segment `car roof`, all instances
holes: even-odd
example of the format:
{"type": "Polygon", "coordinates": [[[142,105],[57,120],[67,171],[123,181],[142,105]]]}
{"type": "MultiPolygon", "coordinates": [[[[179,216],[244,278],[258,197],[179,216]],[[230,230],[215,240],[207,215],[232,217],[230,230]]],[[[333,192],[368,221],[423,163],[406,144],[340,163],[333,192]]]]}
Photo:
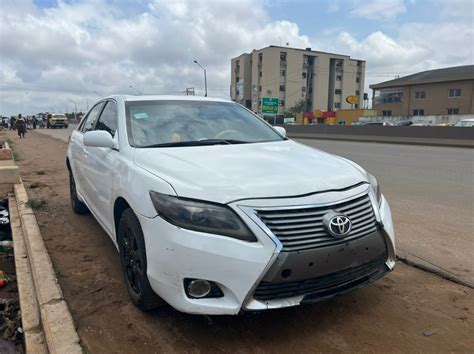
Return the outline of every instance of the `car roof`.
{"type": "Polygon", "coordinates": [[[171,95],[111,95],[103,98],[105,99],[109,98],[121,101],[125,101],[129,102],[134,101],[158,101],[163,100],[163,101],[167,100],[168,101],[173,100],[194,101],[198,101],[203,102],[201,101],[214,102],[233,102],[226,99],[218,98],[214,98],[198,96],[171,95]]]}
{"type": "Polygon", "coordinates": [[[465,118],[458,121],[465,122],[474,122],[474,118],[465,118]]]}

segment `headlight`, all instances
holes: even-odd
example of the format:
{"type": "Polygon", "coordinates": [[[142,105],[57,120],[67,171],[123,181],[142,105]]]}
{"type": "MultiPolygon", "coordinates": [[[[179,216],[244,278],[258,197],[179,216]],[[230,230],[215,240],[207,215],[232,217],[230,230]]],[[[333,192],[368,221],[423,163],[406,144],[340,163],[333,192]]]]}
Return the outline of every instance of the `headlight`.
{"type": "Polygon", "coordinates": [[[380,205],[381,199],[381,191],[380,186],[376,178],[372,175],[368,173],[368,179],[371,187],[374,192],[375,196],[376,194],[378,204],[380,205]]]}
{"type": "Polygon", "coordinates": [[[160,216],[172,224],[186,229],[226,236],[249,242],[257,242],[256,238],[235,212],[225,205],[180,198],[150,191],[150,195],[153,205],[160,216]]]}

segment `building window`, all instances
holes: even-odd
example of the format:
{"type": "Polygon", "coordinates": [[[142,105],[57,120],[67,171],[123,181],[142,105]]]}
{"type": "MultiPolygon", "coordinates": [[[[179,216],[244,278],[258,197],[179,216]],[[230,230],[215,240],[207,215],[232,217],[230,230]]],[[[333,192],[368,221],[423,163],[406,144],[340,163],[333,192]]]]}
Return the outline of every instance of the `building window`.
{"type": "Polygon", "coordinates": [[[307,78],[307,73],[305,72],[302,73],[302,78],[305,79],[307,78]]]}
{"type": "Polygon", "coordinates": [[[336,60],[335,65],[337,67],[342,67],[343,65],[343,61],[341,60],[336,60]]]}
{"type": "Polygon", "coordinates": [[[335,89],[335,94],[341,94],[342,93],[341,89],[335,89]]]}
{"type": "Polygon", "coordinates": [[[302,90],[303,93],[306,92],[306,86],[305,88],[303,85],[302,90]]]}
{"type": "Polygon", "coordinates": [[[284,106],[285,105],[285,101],[280,99],[279,102],[279,106],[284,106]]]}
{"type": "Polygon", "coordinates": [[[285,52],[280,52],[280,60],[282,61],[286,61],[287,55],[287,53],[285,52]]]}
{"type": "Polygon", "coordinates": [[[461,95],[461,89],[449,89],[449,96],[447,97],[451,98],[460,97],[461,95]]]}
{"type": "Polygon", "coordinates": [[[236,95],[239,96],[240,94],[240,92],[237,88],[236,93],[236,95]]]}
{"type": "Polygon", "coordinates": [[[262,102],[261,98],[260,100],[259,98],[258,105],[259,106],[261,106],[262,102]]]}
{"type": "Polygon", "coordinates": [[[335,108],[341,108],[341,103],[339,102],[335,102],[334,105],[335,108]]]}
{"type": "Polygon", "coordinates": [[[459,108],[448,108],[447,111],[448,113],[446,114],[451,115],[455,115],[459,114],[459,108]]]}
{"type": "Polygon", "coordinates": [[[280,85],[279,91],[280,90],[281,91],[285,91],[285,85],[280,85]]]}
{"type": "Polygon", "coordinates": [[[425,99],[425,92],[423,91],[418,91],[420,92],[415,92],[415,98],[416,100],[420,100],[425,99]]]}
{"type": "Polygon", "coordinates": [[[414,109],[413,114],[415,116],[424,116],[424,109],[414,109]]]}
{"type": "Polygon", "coordinates": [[[263,76],[263,72],[261,70],[259,73],[259,77],[262,77],[263,76]]]}
{"type": "Polygon", "coordinates": [[[259,86],[259,92],[263,91],[262,90],[262,86],[259,86]]]}
{"type": "Polygon", "coordinates": [[[355,93],[356,96],[359,96],[360,95],[360,91],[358,90],[356,90],[355,93]]]}
{"type": "Polygon", "coordinates": [[[342,81],[342,76],[340,75],[336,75],[336,81],[342,81]]]}
{"type": "Polygon", "coordinates": [[[360,81],[360,77],[356,77],[356,82],[359,83],[360,81]]]}
{"type": "Polygon", "coordinates": [[[285,76],[285,70],[280,70],[280,76],[285,76]]]}
{"type": "Polygon", "coordinates": [[[383,116],[390,116],[392,115],[392,111],[390,110],[383,110],[382,113],[383,116]]]}

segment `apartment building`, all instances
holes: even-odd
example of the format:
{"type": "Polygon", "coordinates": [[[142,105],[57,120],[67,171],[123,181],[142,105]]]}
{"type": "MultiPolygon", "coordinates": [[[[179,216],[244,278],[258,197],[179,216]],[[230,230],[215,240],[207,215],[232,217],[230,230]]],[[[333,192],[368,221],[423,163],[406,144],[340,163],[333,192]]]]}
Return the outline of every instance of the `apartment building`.
{"type": "Polygon", "coordinates": [[[412,116],[435,115],[474,114],[474,65],[467,65],[426,71],[369,86],[373,91],[373,109],[377,110],[377,114],[381,116],[412,116]]]}
{"type": "Polygon", "coordinates": [[[301,49],[277,46],[270,46],[250,52],[231,59],[231,99],[244,105],[255,112],[260,112],[263,97],[279,98],[279,114],[293,107],[300,106],[307,112],[319,110],[324,111],[336,111],[341,108],[362,108],[365,73],[365,61],[352,59],[345,55],[314,51],[309,48],[301,49]],[[346,97],[353,95],[359,97],[359,103],[353,106],[346,102],[346,97]]]}

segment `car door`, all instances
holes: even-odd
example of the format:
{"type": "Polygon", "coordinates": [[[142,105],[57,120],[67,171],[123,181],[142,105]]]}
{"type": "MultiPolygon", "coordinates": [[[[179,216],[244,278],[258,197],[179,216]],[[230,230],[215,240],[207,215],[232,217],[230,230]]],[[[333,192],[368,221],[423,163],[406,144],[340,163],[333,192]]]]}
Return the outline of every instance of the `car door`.
{"type": "MultiPolygon", "coordinates": [[[[87,160],[88,165],[92,167],[87,170],[85,177],[92,209],[104,228],[108,230],[110,234],[113,234],[113,219],[114,189],[116,174],[116,168],[119,157],[119,153],[118,149],[95,147],[86,147],[89,153],[87,160]]],[[[118,146],[117,113],[117,102],[108,99],[95,125],[95,130],[102,130],[108,132],[115,141],[115,146],[118,146]]]]}
{"type": "Polygon", "coordinates": [[[88,113],[79,127],[72,133],[70,138],[71,166],[73,174],[76,184],[76,188],[79,193],[85,200],[88,205],[89,203],[89,194],[86,187],[84,175],[85,176],[86,171],[90,169],[87,164],[87,160],[88,154],[83,143],[83,135],[85,132],[93,130],[98,117],[104,105],[104,102],[99,102],[88,113]]]}

